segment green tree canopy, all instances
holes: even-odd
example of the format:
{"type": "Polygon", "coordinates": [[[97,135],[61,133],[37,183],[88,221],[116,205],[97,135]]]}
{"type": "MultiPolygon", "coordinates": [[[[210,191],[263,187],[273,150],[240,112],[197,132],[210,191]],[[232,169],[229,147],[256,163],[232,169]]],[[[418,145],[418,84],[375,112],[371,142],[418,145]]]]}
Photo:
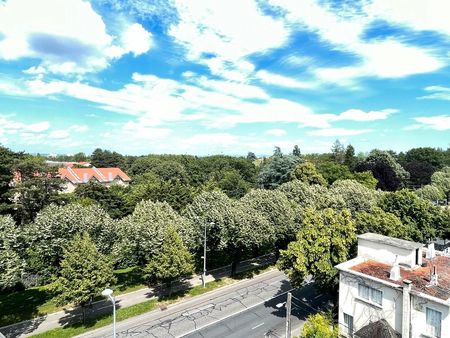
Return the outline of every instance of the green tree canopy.
{"type": "Polygon", "coordinates": [[[324,314],[320,313],[316,313],[309,316],[306,321],[302,329],[300,338],[339,338],[339,330],[338,326],[333,324],[332,320],[324,314]]]}
{"type": "Polygon", "coordinates": [[[442,212],[443,212],[440,208],[433,205],[430,202],[419,197],[414,193],[404,189],[396,192],[386,193],[382,195],[379,201],[379,205],[384,211],[389,212],[395,215],[401,220],[403,224],[410,228],[412,240],[423,242],[427,239],[434,239],[444,228],[448,227],[448,224],[443,223],[442,212]]]}
{"type": "Polygon", "coordinates": [[[164,239],[164,235],[168,226],[172,226],[177,229],[188,248],[192,248],[194,244],[192,224],[173,210],[167,202],[140,201],[132,214],[118,221],[118,239],[114,251],[121,266],[127,266],[138,265],[143,266],[149,262],[158,251],[162,244],[164,239]]]}
{"type": "Polygon", "coordinates": [[[401,222],[401,220],[395,215],[389,212],[386,212],[382,209],[376,206],[374,206],[367,211],[363,210],[356,213],[355,222],[358,235],[368,232],[377,233],[383,235],[407,240],[411,240],[412,238],[411,230],[401,222]]]}
{"type": "Polygon", "coordinates": [[[436,172],[431,176],[431,183],[440,189],[444,192],[447,198],[447,200],[450,200],[450,167],[448,166],[436,172]]]}
{"type": "Polygon", "coordinates": [[[285,272],[288,276],[292,285],[299,288],[303,283],[306,276],[312,275],[318,286],[325,289],[336,286],[338,282],[337,278],[338,274],[334,266],[347,260],[356,241],[356,230],[352,220],[351,213],[346,209],[338,213],[332,209],[325,209],[319,212],[312,209],[307,209],[303,221],[303,225],[297,234],[296,240],[289,244],[287,250],[282,250],[277,266],[285,272]]]}
{"type": "Polygon", "coordinates": [[[374,190],[368,188],[354,180],[338,180],[333,183],[330,189],[330,193],[333,195],[340,195],[344,200],[347,208],[351,210],[352,213],[363,210],[368,210],[377,203],[377,199],[379,194],[374,190]]]}
{"type": "Polygon", "coordinates": [[[316,184],[321,185],[326,187],[327,183],[323,176],[319,173],[313,163],[307,161],[303,163],[297,165],[290,174],[291,179],[294,180],[296,179],[311,185],[316,184]]]}
{"type": "Polygon", "coordinates": [[[318,164],[317,168],[320,173],[327,181],[331,185],[335,181],[339,179],[353,179],[354,175],[350,170],[347,165],[336,163],[337,162],[325,161],[327,162],[322,162],[318,164]]]}
{"type": "Polygon", "coordinates": [[[61,262],[61,269],[57,279],[52,285],[52,290],[58,295],[55,299],[57,303],[62,305],[71,303],[84,307],[94,300],[95,296],[100,295],[101,291],[115,283],[116,279],[113,273],[113,265],[111,260],[99,252],[87,233],[82,234],[84,235],[77,234],[71,243],[65,251],[63,259],[61,262]]]}
{"type": "Polygon", "coordinates": [[[415,190],[416,195],[422,198],[433,202],[439,200],[445,199],[446,197],[445,193],[440,188],[435,185],[431,184],[428,184],[419,189],[415,190]]]}
{"type": "Polygon", "coordinates": [[[263,188],[270,189],[275,189],[280,185],[290,180],[290,174],[297,164],[301,163],[302,159],[299,157],[291,155],[284,155],[280,154],[272,157],[264,164],[258,176],[258,185],[263,188]]]}
{"type": "Polygon", "coordinates": [[[183,242],[175,227],[169,225],[165,230],[163,242],[156,254],[151,258],[145,269],[146,272],[150,281],[154,281],[164,283],[170,282],[177,279],[190,276],[194,272],[193,257],[183,242]]]}
{"type": "Polygon", "coordinates": [[[401,166],[389,152],[377,150],[373,150],[365,160],[357,164],[355,169],[358,171],[371,171],[373,175],[378,181],[377,187],[383,190],[393,191],[403,186],[409,177],[409,173],[401,166]]]}

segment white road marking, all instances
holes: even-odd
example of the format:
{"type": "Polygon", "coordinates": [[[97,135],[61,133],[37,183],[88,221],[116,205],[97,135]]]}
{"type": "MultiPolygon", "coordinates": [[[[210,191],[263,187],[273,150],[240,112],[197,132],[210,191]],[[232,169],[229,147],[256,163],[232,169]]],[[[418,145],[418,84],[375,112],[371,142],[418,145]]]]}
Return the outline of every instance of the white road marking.
{"type": "Polygon", "coordinates": [[[265,322],[261,323],[251,329],[253,330],[265,324],[263,323],[265,322]]]}
{"type": "Polygon", "coordinates": [[[249,307],[247,307],[236,312],[228,315],[220,319],[215,320],[200,327],[194,329],[188,332],[178,336],[176,337],[178,338],[187,336],[195,332],[218,323],[219,322],[223,321],[229,318],[237,315],[265,303],[266,302],[285,294],[295,289],[293,288],[292,288],[288,290],[272,297],[268,299],[261,301],[249,307]]]}

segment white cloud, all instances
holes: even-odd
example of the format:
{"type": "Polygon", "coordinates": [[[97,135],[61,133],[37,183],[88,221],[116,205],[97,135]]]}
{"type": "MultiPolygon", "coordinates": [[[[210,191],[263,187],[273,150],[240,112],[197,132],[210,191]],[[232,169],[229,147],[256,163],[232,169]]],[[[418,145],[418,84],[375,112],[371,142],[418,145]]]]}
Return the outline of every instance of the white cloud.
{"type": "MultiPolygon", "coordinates": [[[[301,26],[298,28],[305,28],[318,34],[323,41],[330,44],[335,48],[353,55],[361,60],[350,65],[341,67],[329,67],[314,69],[314,73],[322,82],[331,82],[343,85],[354,85],[353,80],[361,77],[372,76],[383,78],[396,78],[416,74],[432,72],[441,68],[445,65],[442,57],[437,56],[435,51],[415,46],[411,46],[393,39],[372,41],[368,42],[362,39],[363,32],[375,19],[379,18],[370,7],[363,7],[363,11],[355,12],[347,9],[352,6],[332,10],[325,4],[316,0],[270,0],[271,4],[281,7],[287,12],[285,19],[287,24],[301,26]]],[[[378,10],[383,7],[378,6],[377,13],[389,12],[388,8],[378,10]]],[[[402,10],[408,11],[409,4],[405,4],[402,10]]],[[[417,0],[415,11],[419,8],[417,0]]],[[[425,2],[420,2],[425,6],[425,2]]]]}
{"type": "Polygon", "coordinates": [[[446,0],[433,0],[429,1],[415,0],[374,0],[367,4],[365,9],[372,17],[383,19],[398,24],[407,26],[418,31],[431,30],[450,35],[450,22],[447,15],[450,11],[450,2],[446,0]]]}
{"type": "Polygon", "coordinates": [[[170,27],[169,34],[180,44],[186,47],[188,59],[205,64],[209,67],[212,73],[229,79],[238,80],[245,78],[248,73],[253,71],[253,66],[245,59],[250,55],[257,53],[262,53],[270,49],[283,45],[287,40],[289,32],[282,22],[262,13],[256,1],[250,0],[239,1],[238,9],[225,1],[199,2],[188,2],[178,0],[174,2],[178,13],[179,21],[170,27]]]}
{"type": "Polygon", "coordinates": [[[446,100],[450,100],[450,87],[438,86],[429,86],[425,88],[425,91],[430,92],[432,93],[418,98],[421,99],[429,99],[446,100]]]}
{"type": "Polygon", "coordinates": [[[360,129],[354,130],[356,129],[335,128],[324,128],[326,129],[322,129],[310,131],[306,134],[313,136],[335,137],[338,136],[347,136],[358,135],[368,133],[372,131],[373,130],[367,129],[360,129]]]}
{"type": "Polygon", "coordinates": [[[50,132],[48,136],[53,139],[65,139],[69,137],[70,135],[69,131],[64,129],[58,129],[60,130],[55,130],[50,132]]]}
{"type": "Polygon", "coordinates": [[[362,110],[358,109],[350,109],[341,113],[333,119],[337,121],[345,120],[362,122],[369,121],[382,120],[387,119],[390,114],[397,112],[397,109],[386,109],[378,111],[370,111],[366,112],[362,110]]]}
{"type": "Polygon", "coordinates": [[[439,116],[421,117],[417,117],[413,119],[420,124],[419,126],[423,128],[438,130],[438,131],[449,130],[450,128],[450,115],[437,115],[439,116]]]}
{"type": "Polygon", "coordinates": [[[102,17],[93,10],[90,2],[81,0],[42,0],[38,1],[18,0],[8,0],[0,4],[0,33],[4,38],[0,40],[0,59],[13,60],[25,57],[40,59],[41,63],[26,70],[27,74],[41,74],[48,72],[67,74],[76,73],[81,74],[101,70],[107,67],[110,61],[129,52],[138,55],[147,51],[150,47],[151,36],[140,24],[123,25],[123,35],[118,42],[108,33],[102,17]]]}
{"type": "Polygon", "coordinates": [[[135,23],[131,25],[126,29],[121,38],[122,39],[123,47],[125,53],[131,52],[136,56],[146,53],[150,49],[152,42],[152,36],[150,32],[149,32],[140,24],[135,23]]]}
{"type": "Polygon", "coordinates": [[[287,132],[283,129],[268,129],[270,130],[266,130],[265,133],[267,135],[275,136],[279,137],[285,135],[286,133],[287,132]]]}
{"type": "Polygon", "coordinates": [[[285,87],[289,88],[304,89],[309,89],[313,88],[318,85],[312,82],[308,82],[304,81],[304,82],[296,80],[290,77],[284,76],[266,71],[267,70],[259,70],[255,75],[256,78],[260,79],[263,83],[285,87]]]}

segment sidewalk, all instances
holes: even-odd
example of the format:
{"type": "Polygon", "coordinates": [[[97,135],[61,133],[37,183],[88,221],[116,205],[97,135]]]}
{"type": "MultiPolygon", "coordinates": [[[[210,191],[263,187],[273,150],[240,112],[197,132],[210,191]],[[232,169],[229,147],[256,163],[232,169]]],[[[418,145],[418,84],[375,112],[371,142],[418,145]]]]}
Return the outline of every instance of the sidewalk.
{"type": "MultiPolygon", "coordinates": [[[[0,332],[7,337],[26,337],[63,326],[81,321],[82,313],[80,308],[70,308],[64,310],[14,324],[0,328],[0,332]]],[[[116,296],[116,308],[123,308],[149,300],[157,296],[161,295],[161,288],[145,288],[132,292],[116,296]]],[[[267,265],[275,262],[275,256],[271,254],[241,262],[237,266],[236,272],[243,272],[267,265]]],[[[107,313],[111,313],[111,304],[107,300],[102,300],[93,303],[91,308],[86,310],[86,318],[92,318],[107,313]]],[[[194,286],[201,285],[201,275],[194,275],[191,279],[183,281],[182,283],[173,283],[172,288],[172,292],[190,288],[194,286]]],[[[209,271],[206,277],[206,282],[210,282],[231,275],[231,270],[230,265],[222,268],[209,271]]]]}

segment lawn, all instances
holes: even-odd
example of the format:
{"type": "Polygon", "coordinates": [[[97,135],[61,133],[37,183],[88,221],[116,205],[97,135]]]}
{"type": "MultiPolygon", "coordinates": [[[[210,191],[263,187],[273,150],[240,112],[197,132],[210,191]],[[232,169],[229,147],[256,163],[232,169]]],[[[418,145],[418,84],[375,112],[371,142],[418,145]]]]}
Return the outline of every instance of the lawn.
{"type": "MultiPolygon", "coordinates": [[[[49,290],[49,285],[44,286],[35,287],[24,290],[6,294],[0,294],[0,327],[32,318],[60,310],[64,307],[57,306],[53,300],[54,295],[49,290]]],[[[114,271],[118,281],[113,288],[116,294],[120,294],[134,291],[146,287],[144,280],[143,274],[138,268],[128,268],[114,271]]]]}
{"type": "MultiPolygon", "coordinates": [[[[124,308],[118,309],[116,313],[117,321],[124,320],[150,311],[160,306],[172,304],[183,299],[200,295],[226,285],[228,285],[244,278],[248,278],[269,270],[273,267],[269,266],[252,271],[243,273],[238,275],[234,278],[227,277],[211,282],[207,283],[205,289],[200,285],[187,290],[175,293],[170,296],[162,297],[158,299],[154,299],[124,308]]],[[[106,315],[95,318],[88,321],[84,324],[77,324],[55,329],[33,336],[39,338],[72,337],[107,325],[112,323],[111,315],[106,315]]]]}

